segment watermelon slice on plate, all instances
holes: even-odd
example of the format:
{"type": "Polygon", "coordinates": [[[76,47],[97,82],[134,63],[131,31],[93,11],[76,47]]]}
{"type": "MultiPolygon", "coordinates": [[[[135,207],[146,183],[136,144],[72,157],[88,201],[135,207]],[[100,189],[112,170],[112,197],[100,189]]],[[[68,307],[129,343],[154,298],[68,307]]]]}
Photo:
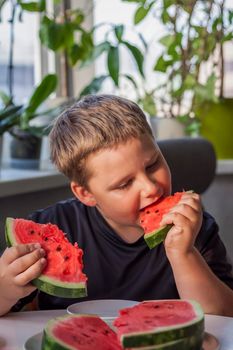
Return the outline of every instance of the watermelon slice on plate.
{"type": "Polygon", "coordinates": [[[91,315],[67,315],[50,320],[44,330],[41,350],[80,350],[123,350],[117,338],[116,334],[102,319],[97,316],[91,315]]]}
{"type": "Polygon", "coordinates": [[[144,231],[144,238],[149,248],[152,249],[164,240],[166,236],[172,225],[167,225],[160,227],[160,223],[164,214],[168,213],[180,200],[184,192],[178,192],[173,195],[166,197],[162,197],[157,201],[142,209],[139,214],[140,224],[144,231]]]}
{"type": "Polygon", "coordinates": [[[185,342],[188,350],[194,343],[195,349],[199,349],[203,339],[204,333],[204,315],[200,306],[197,302],[188,300],[153,300],[151,301],[144,301],[130,308],[126,308],[119,311],[120,315],[113,323],[117,330],[118,337],[124,349],[125,348],[132,348],[151,347],[151,349],[157,348],[155,346],[169,345],[169,342],[179,342],[180,349],[183,349],[185,342]]]}
{"type": "Polygon", "coordinates": [[[55,225],[50,223],[46,224],[39,224],[29,220],[22,219],[6,218],[6,240],[9,247],[17,244],[40,243],[43,249],[45,250],[47,263],[42,273],[38,278],[33,280],[32,283],[40,289],[48,294],[58,296],[70,298],[77,298],[87,296],[87,291],[86,286],[87,276],[82,272],[83,266],[82,255],[83,257],[83,251],[79,248],[77,243],[73,244],[70,243],[63,232],[55,225]]]}

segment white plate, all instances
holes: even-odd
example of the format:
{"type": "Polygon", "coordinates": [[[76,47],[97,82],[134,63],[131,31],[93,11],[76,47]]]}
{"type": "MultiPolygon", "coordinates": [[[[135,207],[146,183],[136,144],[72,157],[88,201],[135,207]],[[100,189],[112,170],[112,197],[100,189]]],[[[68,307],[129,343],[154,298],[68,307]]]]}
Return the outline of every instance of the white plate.
{"type": "Polygon", "coordinates": [[[138,302],[130,300],[125,300],[111,299],[107,300],[103,299],[104,300],[96,300],[88,301],[77,303],[71,305],[67,308],[67,312],[70,314],[93,314],[97,315],[106,321],[110,321],[114,319],[114,318],[118,316],[118,310],[136,305],[138,302]]]}
{"type": "MultiPolygon", "coordinates": [[[[41,346],[42,338],[43,333],[41,332],[29,338],[26,342],[24,346],[24,350],[41,350],[41,346]]],[[[220,345],[218,340],[212,334],[206,333],[205,333],[202,350],[220,350],[220,345]]]]}
{"type": "Polygon", "coordinates": [[[37,334],[36,334],[28,339],[24,345],[24,350],[41,350],[42,340],[43,333],[41,332],[37,334]]]}

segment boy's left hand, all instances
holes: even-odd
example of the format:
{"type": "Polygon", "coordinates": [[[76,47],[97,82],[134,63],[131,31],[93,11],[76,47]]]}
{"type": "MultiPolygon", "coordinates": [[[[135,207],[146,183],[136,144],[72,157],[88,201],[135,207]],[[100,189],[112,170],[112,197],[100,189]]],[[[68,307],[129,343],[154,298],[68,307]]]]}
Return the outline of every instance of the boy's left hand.
{"type": "Polygon", "coordinates": [[[201,227],[202,221],[202,206],[200,197],[197,193],[192,193],[184,192],[181,199],[178,203],[169,213],[164,215],[161,224],[161,226],[168,224],[173,224],[172,228],[169,231],[164,242],[166,253],[168,257],[174,255],[179,254],[179,257],[181,254],[185,255],[192,251],[196,238],[201,227]]]}

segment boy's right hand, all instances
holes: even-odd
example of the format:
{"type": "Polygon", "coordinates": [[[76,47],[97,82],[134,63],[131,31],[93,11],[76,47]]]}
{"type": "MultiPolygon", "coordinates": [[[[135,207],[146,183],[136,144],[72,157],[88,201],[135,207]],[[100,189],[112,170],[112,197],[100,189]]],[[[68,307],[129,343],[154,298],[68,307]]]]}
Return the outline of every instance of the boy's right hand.
{"type": "Polygon", "coordinates": [[[44,251],[38,243],[31,244],[17,245],[6,249],[0,259],[0,304],[5,304],[5,307],[9,306],[9,310],[19,299],[28,295],[37,288],[29,282],[40,275],[46,264],[45,253],[44,251]]]}

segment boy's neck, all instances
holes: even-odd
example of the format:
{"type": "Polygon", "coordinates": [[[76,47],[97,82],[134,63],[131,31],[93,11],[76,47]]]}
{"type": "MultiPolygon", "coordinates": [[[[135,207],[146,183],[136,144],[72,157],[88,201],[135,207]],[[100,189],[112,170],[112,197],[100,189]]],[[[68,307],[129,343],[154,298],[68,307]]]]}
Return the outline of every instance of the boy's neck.
{"type": "Polygon", "coordinates": [[[123,226],[123,225],[119,227],[114,225],[115,224],[111,222],[105,218],[105,219],[111,227],[122,240],[127,243],[134,243],[140,238],[144,235],[143,229],[139,226],[123,226]]]}

